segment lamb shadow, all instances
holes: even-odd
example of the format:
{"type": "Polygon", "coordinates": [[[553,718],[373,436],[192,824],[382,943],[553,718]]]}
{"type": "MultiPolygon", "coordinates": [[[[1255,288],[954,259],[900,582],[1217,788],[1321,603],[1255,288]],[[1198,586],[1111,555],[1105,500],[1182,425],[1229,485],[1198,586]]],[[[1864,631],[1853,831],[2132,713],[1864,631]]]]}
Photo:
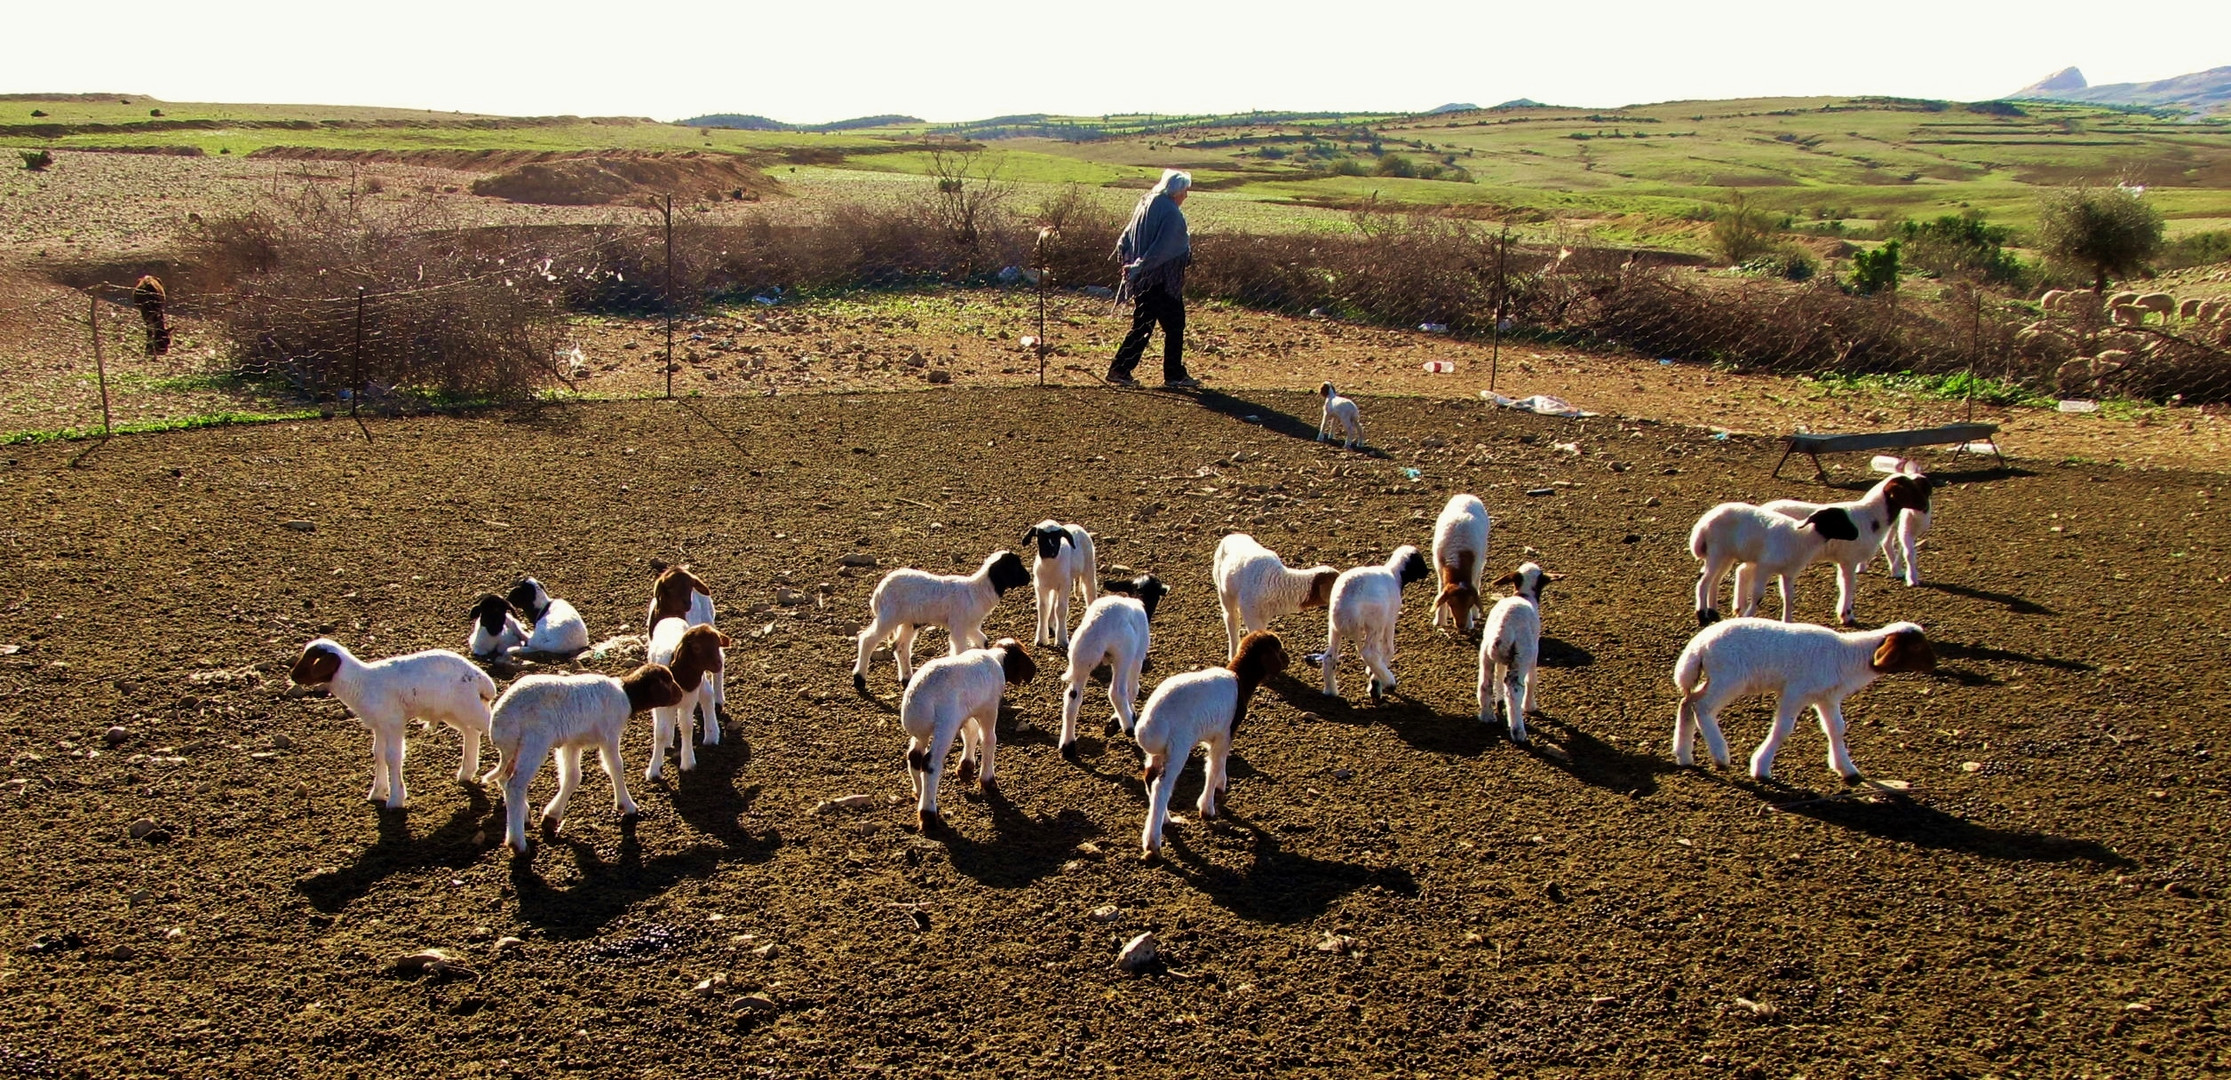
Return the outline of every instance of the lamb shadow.
{"type": "Polygon", "coordinates": [[[1376,870],[1356,864],[1320,859],[1287,851],[1271,833],[1227,810],[1220,824],[1209,827],[1244,832],[1249,836],[1251,859],[1243,869],[1210,864],[1184,840],[1202,825],[1165,833],[1165,856],[1170,869],[1221,907],[1255,923],[1293,924],[1320,917],[1340,897],[1373,885],[1404,896],[1415,897],[1419,889],[1412,873],[1399,867],[1376,870]]]}
{"type": "Polygon", "coordinates": [[[432,868],[461,869],[477,862],[487,850],[501,844],[501,823],[485,832],[479,842],[474,841],[490,811],[491,801],[479,786],[468,786],[466,804],[454,811],[447,820],[423,837],[413,838],[408,813],[379,810],[379,839],[362,851],[352,866],[316,875],[294,886],[319,913],[334,914],[370,892],[381,880],[400,872],[432,868]]]}
{"type": "Polygon", "coordinates": [[[520,918],[555,938],[586,938],[631,909],[686,880],[709,878],[727,864],[767,862],[784,841],[776,829],[752,835],[737,820],[759,793],[757,785],[739,793],[722,781],[703,785],[684,783],[674,794],[674,802],[682,818],[715,838],[716,843],[698,843],[679,851],[643,859],[637,833],[640,818],[622,819],[616,857],[607,861],[595,843],[573,836],[542,836],[526,857],[512,859],[510,878],[517,895],[520,918]],[[551,886],[534,867],[537,859],[551,857],[562,846],[572,856],[581,881],[562,887],[551,886]]]}
{"type": "Polygon", "coordinates": [[[1932,641],[1932,647],[1939,660],[1986,660],[2025,664],[2075,672],[2091,672],[2096,670],[2095,666],[2086,662],[2047,657],[2038,657],[2023,653],[1983,646],[1944,641],[1932,641]]]}
{"type": "Polygon", "coordinates": [[[1540,667],[1563,668],[1576,668],[1592,665],[1595,660],[1593,654],[1580,646],[1549,636],[1542,636],[1539,641],[1538,663],[1540,667]]]}
{"type": "MultiPolygon", "coordinates": [[[[2000,829],[1979,825],[1914,800],[1900,793],[1877,802],[1831,796],[1777,803],[1768,799],[1775,809],[1884,839],[1940,850],[1957,851],[1997,860],[2043,863],[2085,863],[2100,869],[2129,869],[2137,864],[2098,842],[2061,837],[2043,833],[2000,829]]],[[[1764,797],[1764,789],[1745,783],[1749,787],[1764,797]]]]}
{"type": "Polygon", "coordinates": [[[1049,820],[1036,820],[1018,808],[999,791],[978,791],[969,801],[983,808],[990,818],[995,838],[987,842],[971,840],[948,827],[940,834],[933,834],[944,846],[955,870],[983,885],[996,888],[1024,887],[1058,872],[1078,844],[1099,834],[1099,827],[1080,810],[1066,807],[1049,820]]]}
{"type": "Polygon", "coordinates": [[[1963,597],[2003,605],[2010,614],[2052,616],[2059,613],[2034,602],[2008,594],[1937,581],[1923,582],[1920,587],[1963,597]]]}
{"type": "Polygon", "coordinates": [[[1260,427],[1269,432],[1314,442],[1318,429],[1296,416],[1215,390],[1204,389],[1195,395],[1195,402],[1207,410],[1260,427]]]}
{"type": "Polygon", "coordinates": [[[1496,743],[1505,741],[1501,725],[1481,724],[1476,714],[1447,715],[1398,691],[1368,713],[1353,712],[1359,722],[1381,722],[1408,746],[1426,752],[1474,758],[1486,753],[1496,743]]]}
{"type": "Polygon", "coordinates": [[[1669,758],[1646,752],[1628,751],[1545,714],[1537,714],[1529,720],[1530,743],[1524,748],[1531,756],[1591,786],[1639,798],[1655,794],[1659,789],[1659,775],[1676,771],[1680,768],[1669,758]],[[1556,732],[1553,743],[1544,744],[1544,733],[1556,732]]]}

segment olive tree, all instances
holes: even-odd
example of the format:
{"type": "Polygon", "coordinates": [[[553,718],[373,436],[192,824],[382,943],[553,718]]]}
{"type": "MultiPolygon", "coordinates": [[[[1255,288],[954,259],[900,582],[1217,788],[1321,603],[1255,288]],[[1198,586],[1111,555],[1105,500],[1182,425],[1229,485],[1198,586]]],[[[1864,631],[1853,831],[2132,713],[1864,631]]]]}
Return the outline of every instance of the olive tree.
{"type": "Polygon", "coordinates": [[[2083,186],[2053,190],[2040,197],[2039,247],[2050,259],[2087,270],[2093,275],[2095,291],[2105,292],[2110,276],[2126,276],[2142,267],[2163,246],[2164,226],[2162,215],[2142,198],[2142,189],[2119,185],[2111,187],[2083,186]]]}

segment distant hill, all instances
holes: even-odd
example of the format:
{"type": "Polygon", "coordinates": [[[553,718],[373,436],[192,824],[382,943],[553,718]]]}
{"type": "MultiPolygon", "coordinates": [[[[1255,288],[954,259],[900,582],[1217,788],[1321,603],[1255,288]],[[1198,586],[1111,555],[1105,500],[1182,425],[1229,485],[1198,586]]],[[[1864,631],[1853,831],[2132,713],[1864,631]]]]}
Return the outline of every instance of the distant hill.
{"type": "Polygon", "coordinates": [[[2071,66],[2011,96],[2017,98],[2041,98],[2113,105],[2159,107],[2185,107],[2202,110],[2231,105],[2231,65],[2152,82],[2088,85],[2079,70],[2071,66]]]}
{"type": "Polygon", "coordinates": [[[755,114],[710,114],[677,121],[677,125],[698,128],[714,128],[759,131],[826,133],[867,128],[923,124],[919,118],[896,114],[861,117],[815,125],[790,124],[755,114]]]}
{"type": "Polygon", "coordinates": [[[1472,103],[1447,103],[1428,111],[1427,115],[1472,111],[1477,111],[1480,107],[1472,103]]]}
{"type": "Polygon", "coordinates": [[[1550,107],[1543,103],[1527,98],[1522,97],[1500,103],[1492,108],[1500,110],[1507,110],[1550,107]]]}

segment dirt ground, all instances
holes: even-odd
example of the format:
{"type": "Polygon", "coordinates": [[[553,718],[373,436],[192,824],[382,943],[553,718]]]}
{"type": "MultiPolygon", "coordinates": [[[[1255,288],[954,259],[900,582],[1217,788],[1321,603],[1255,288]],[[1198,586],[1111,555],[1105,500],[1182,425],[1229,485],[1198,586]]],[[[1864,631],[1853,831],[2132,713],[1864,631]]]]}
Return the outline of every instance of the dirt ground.
{"type": "MultiPolygon", "coordinates": [[[[1921,589],[1865,578],[1861,618],[1924,623],[1944,663],[1934,676],[1891,676],[1852,700],[1854,758],[1882,786],[1853,797],[1823,766],[1818,731],[1798,731],[1771,786],[1670,764],[1671,661],[1691,629],[1686,526],[1710,503],[1806,490],[1768,481],[1769,447],[1674,425],[1552,420],[1408,397],[1365,400],[1374,454],[1316,445],[1309,395],[949,389],[601,404],[460,419],[285,423],[4,450],[0,616],[5,778],[0,778],[1,1062],[21,1076],[1064,1075],[1202,1075],[2187,1076],[2231,1067],[2222,942],[2227,777],[2213,754],[2226,692],[2222,474],[2044,464],[1946,475],[1921,589]],[[849,687],[850,644],[881,566],[968,567],[1048,515],[1093,528],[1104,566],[1156,571],[1176,586],[1157,621],[1150,683],[1222,656],[1206,558],[1222,532],[1245,528],[1296,562],[1377,563],[1395,543],[1426,544],[1440,502],[1469,489],[1491,506],[1497,566],[1528,555],[1572,576],[1549,595],[1538,748],[1523,751],[1474,717],[1475,646],[1431,630],[1422,591],[1408,595],[1390,703],[1327,700],[1306,668],[1270,682],[1237,740],[1227,822],[1175,824],[1164,863],[1136,858],[1143,802],[1129,743],[1091,723],[1077,763],[1054,753],[1056,657],[1002,719],[1001,795],[948,787],[946,836],[916,835],[901,769],[892,666],[877,664],[865,700],[849,687]],[[285,666],[308,637],[329,632],[366,655],[462,645],[471,596],[530,571],[582,608],[597,636],[638,630],[652,558],[692,560],[712,585],[730,635],[731,737],[670,783],[632,783],[644,814],[621,822],[595,769],[562,832],[519,862],[500,849],[501,807],[451,779],[459,743],[447,730],[414,734],[407,814],[365,804],[368,741],[335,701],[281,697],[285,666]],[[428,946],[453,950],[471,976],[402,978],[393,958],[428,946]],[[1166,962],[1142,976],[1112,966],[1120,942],[1155,932],[1166,962]],[[815,813],[824,800],[863,793],[868,808],[815,813]]],[[[1768,713],[1754,702],[1725,717],[1739,753],[1759,740],[1768,713]]],[[[1819,570],[1801,588],[1801,616],[1825,618],[1834,589],[1819,570]]],[[[1323,643],[1315,614],[1279,625],[1298,656],[1323,643]]],[[[1021,635],[1032,616],[1017,592],[986,628],[1021,635]]],[[[626,746],[638,774],[647,739],[639,723],[626,746]]]]}

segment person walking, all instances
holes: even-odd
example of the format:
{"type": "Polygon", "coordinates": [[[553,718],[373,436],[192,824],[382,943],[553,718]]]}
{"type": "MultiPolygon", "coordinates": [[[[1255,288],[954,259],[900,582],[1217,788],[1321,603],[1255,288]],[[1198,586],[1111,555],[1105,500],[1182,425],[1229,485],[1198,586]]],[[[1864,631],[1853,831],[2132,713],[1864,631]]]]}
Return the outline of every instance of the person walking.
{"type": "Polygon", "coordinates": [[[1117,301],[1129,299],[1135,303],[1132,325],[1112,360],[1105,380],[1115,387],[1139,387],[1133,372],[1157,323],[1164,334],[1164,389],[1197,389],[1201,384],[1188,373],[1183,362],[1184,307],[1182,293],[1184,268],[1192,261],[1187,223],[1180,209],[1192,184],[1189,173],[1165,169],[1160,180],[1139,202],[1119,240],[1114,256],[1122,265],[1117,301]]]}

